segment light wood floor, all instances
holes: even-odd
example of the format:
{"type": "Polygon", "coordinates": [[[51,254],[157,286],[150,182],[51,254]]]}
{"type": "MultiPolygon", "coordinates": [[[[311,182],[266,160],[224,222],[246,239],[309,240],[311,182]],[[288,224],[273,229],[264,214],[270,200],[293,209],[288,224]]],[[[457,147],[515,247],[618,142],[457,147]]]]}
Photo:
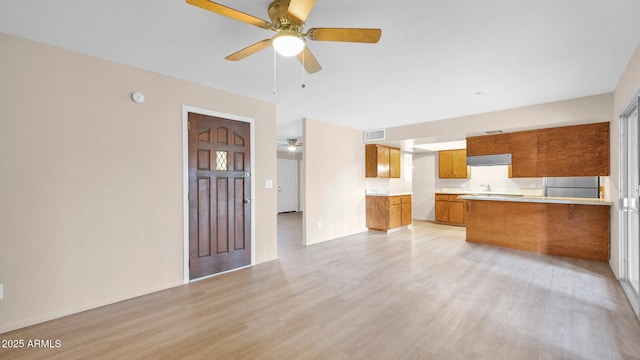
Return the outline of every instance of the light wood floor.
{"type": "Polygon", "coordinates": [[[19,350],[0,349],[0,358],[59,359],[173,359],[178,358],[217,359],[640,359],[640,325],[607,264],[535,254],[465,243],[465,229],[416,221],[413,230],[406,229],[392,234],[364,233],[308,247],[301,246],[301,214],[281,214],[279,218],[280,260],[260,265],[1,335],[0,339],[61,339],[61,349],[19,350]]]}

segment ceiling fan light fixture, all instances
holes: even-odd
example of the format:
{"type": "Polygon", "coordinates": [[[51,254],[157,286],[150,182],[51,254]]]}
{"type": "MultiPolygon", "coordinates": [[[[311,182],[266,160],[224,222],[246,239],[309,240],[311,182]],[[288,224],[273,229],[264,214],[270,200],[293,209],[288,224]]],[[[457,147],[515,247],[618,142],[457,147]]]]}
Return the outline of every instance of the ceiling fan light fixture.
{"type": "Polygon", "coordinates": [[[289,145],[287,148],[289,151],[294,152],[296,149],[297,148],[293,145],[289,145]]]}
{"type": "Polygon", "coordinates": [[[276,51],[281,55],[286,57],[290,57],[298,55],[305,47],[305,43],[303,37],[298,34],[294,32],[281,32],[272,37],[272,44],[276,51]]]}

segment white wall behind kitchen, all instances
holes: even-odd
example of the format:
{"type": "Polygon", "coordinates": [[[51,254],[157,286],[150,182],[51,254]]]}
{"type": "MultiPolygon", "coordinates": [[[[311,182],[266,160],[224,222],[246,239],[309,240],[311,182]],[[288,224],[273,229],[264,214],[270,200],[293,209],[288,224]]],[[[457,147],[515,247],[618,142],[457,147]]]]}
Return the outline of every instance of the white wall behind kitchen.
{"type": "Polygon", "coordinates": [[[542,178],[508,178],[508,166],[504,165],[492,166],[468,167],[469,179],[439,179],[436,172],[434,175],[437,189],[454,187],[457,188],[461,187],[470,191],[484,191],[483,185],[490,185],[491,190],[495,192],[510,192],[519,193],[542,192],[542,178]]]}
{"type": "Polygon", "coordinates": [[[437,153],[427,153],[423,154],[413,154],[413,218],[420,220],[435,220],[435,199],[437,170],[437,153]]]}

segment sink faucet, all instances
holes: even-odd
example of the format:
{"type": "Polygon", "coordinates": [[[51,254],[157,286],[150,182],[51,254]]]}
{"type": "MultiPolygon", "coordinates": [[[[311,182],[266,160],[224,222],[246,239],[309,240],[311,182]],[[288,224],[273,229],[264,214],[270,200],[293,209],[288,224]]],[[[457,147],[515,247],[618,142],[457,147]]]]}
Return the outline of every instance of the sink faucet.
{"type": "Polygon", "coordinates": [[[483,188],[488,192],[490,192],[491,191],[490,184],[481,184],[483,185],[479,185],[483,188]]]}

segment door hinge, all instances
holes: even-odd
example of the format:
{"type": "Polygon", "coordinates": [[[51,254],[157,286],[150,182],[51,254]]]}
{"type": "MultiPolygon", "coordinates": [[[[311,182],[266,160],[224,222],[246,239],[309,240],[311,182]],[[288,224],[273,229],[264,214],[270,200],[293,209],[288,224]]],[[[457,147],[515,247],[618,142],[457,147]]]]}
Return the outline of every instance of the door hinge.
{"type": "Polygon", "coordinates": [[[188,120],[187,127],[189,131],[190,129],[190,123],[188,120]]]}

